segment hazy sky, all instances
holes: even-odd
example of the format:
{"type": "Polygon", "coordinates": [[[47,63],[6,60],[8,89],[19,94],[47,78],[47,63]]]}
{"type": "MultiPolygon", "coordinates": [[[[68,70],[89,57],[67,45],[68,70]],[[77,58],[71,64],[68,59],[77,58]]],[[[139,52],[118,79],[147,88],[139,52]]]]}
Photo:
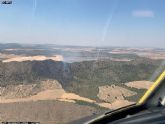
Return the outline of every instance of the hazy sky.
{"type": "Polygon", "coordinates": [[[52,43],[56,44],[79,45],[85,45],[108,46],[122,46],[161,47],[165,47],[165,0],[13,0],[13,5],[4,5],[0,4],[0,42],[3,43],[11,42],[26,43],[52,43]]]}

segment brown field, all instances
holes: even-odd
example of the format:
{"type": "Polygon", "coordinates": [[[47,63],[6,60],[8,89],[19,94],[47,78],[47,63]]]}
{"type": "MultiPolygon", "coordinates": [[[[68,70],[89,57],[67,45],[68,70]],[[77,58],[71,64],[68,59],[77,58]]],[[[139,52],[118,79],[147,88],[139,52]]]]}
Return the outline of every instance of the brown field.
{"type": "Polygon", "coordinates": [[[115,54],[135,54],[141,57],[144,57],[157,60],[160,59],[165,59],[165,51],[157,51],[151,48],[129,48],[121,49],[123,48],[119,49],[121,48],[117,48],[108,53],[115,54]]]}
{"type": "Polygon", "coordinates": [[[118,100],[114,101],[114,102],[110,104],[111,103],[100,103],[97,105],[103,106],[101,107],[109,108],[114,110],[122,107],[130,105],[135,103],[136,102],[132,102],[127,100],[118,100]]]}
{"type": "Polygon", "coordinates": [[[134,82],[129,82],[125,84],[126,86],[131,87],[138,89],[149,89],[153,83],[154,82],[146,81],[132,81],[134,82]]]}
{"type": "Polygon", "coordinates": [[[105,102],[97,102],[94,100],[77,95],[78,94],[70,93],[66,92],[62,87],[57,81],[47,80],[48,81],[44,81],[38,85],[37,84],[23,85],[18,85],[16,86],[10,85],[6,87],[1,87],[0,90],[0,103],[20,103],[44,100],[46,101],[49,100],[53,100],[67,102],[76,103],[77,99],[79,101],[83,101],[89,103],[95,104],[100,106],[103,107],[110,109],[118,108],[127,105],[132,104],[132,102],[126,101],[123,96],[131,96],[136,94],[136,93],[123,88],[118,86],[103,86],[99,88],[99,90],[98,97],[105,102]],[[37,89],[35,88],[38,87],[37,89]]]}
{"type": "Polygon", "coordinates": [[[0,103],[5,103],[22,102],[34,101],[43,100],[58,100],[62,101],[75,102],[74,100],[79,100],[92,103],[96,101],[83,97],[82,97],[73,93],[68,93],[62,88],[61,84],[58,83],[58,81],[46,80],[48,81],[44,81],[37,86],[37,84],[25,85],[18,85],[16,86],[10,85],[6,87],[1,87],[0,90],[0,103]],[[36,87],[39,87],[37,90],[36,87]]]}
{"type": "Polygon", "coordinates": [[[40,101],[32,102],[34,101],[26,102],[8,103],[1,103],[0,106],[0,122],[5,121],[26,121],[24,122],[31,121],[39,122],[42,124],[65,124],[75,120],[80,119],[84,117],[90,116],[97,111],[95,108],[87,106],[80,105],[72,103],[56,101],[52,100],[47,100],[45,101],[40,101]]]}
{"type": "Polygon", "coordinates": [[[49,59],[56,61],[63,61],[63,57],[60,55],[56,55],[52,57],[40,56],[21,56],[13,57],[3,60],[2,62],[6,63],[7,62],[11,62],[15,61],[19,62],[28,61],[35,61],[33,60],[38,61],[51,60],[49,59]]]}
{"type": "Polygon", "coordinates": [[[100,97],[98,98],[106,102],[112,103],[118,100],[124,100],[124,97],[129,97],[137,94],[136,93],[136,92],[131,91],[122,87],[117,86],[113,85],[106,85],[108,86],[103,86],[99,87],[99,92],[97,96],[100,97]]]}

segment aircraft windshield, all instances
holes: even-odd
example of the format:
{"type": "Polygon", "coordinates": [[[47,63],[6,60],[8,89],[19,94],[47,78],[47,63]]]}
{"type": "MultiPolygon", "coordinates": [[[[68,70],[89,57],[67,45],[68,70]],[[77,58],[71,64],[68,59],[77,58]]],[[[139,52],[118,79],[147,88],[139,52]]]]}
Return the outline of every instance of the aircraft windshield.
{"type": "Polygon", "coordinates": [[[165,0],[47,0],[0,0],[0,122],[32,122],[44,124],[54,124],[73,123],[85,118],[136,103],[162,72],[165,68],[165,22],[164,8],[165,0]]]}

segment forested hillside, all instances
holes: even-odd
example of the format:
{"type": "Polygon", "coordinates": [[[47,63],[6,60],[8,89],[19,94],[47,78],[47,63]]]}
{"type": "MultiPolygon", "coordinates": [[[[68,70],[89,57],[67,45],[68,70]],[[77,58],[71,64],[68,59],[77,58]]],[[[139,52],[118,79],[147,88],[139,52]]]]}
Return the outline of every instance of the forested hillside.
{"type": "Polygon", "coordinates": [[[65,90],[76,93],[81,96],[89,97],[90,98],[97,99],[98,88],[99,86],[115,84],[118,85],[132,81],[141,80],[149,80],[152,75],[159,66],[161,61],[157,60],[152,60],[144,58],[139,58],[128,62],[124,62],[107,60],[95,61],[89,61],[70,63],[58,62],[52,61],[54,60],[36,61],[14,62],[5,63],[1,62],[0,63],[0,84],[1,86],[5,86],[9,84],[21,84],[38,83],[43,80],[50,79],[54,79],[59,81],[62,85],[65,90]]]}

